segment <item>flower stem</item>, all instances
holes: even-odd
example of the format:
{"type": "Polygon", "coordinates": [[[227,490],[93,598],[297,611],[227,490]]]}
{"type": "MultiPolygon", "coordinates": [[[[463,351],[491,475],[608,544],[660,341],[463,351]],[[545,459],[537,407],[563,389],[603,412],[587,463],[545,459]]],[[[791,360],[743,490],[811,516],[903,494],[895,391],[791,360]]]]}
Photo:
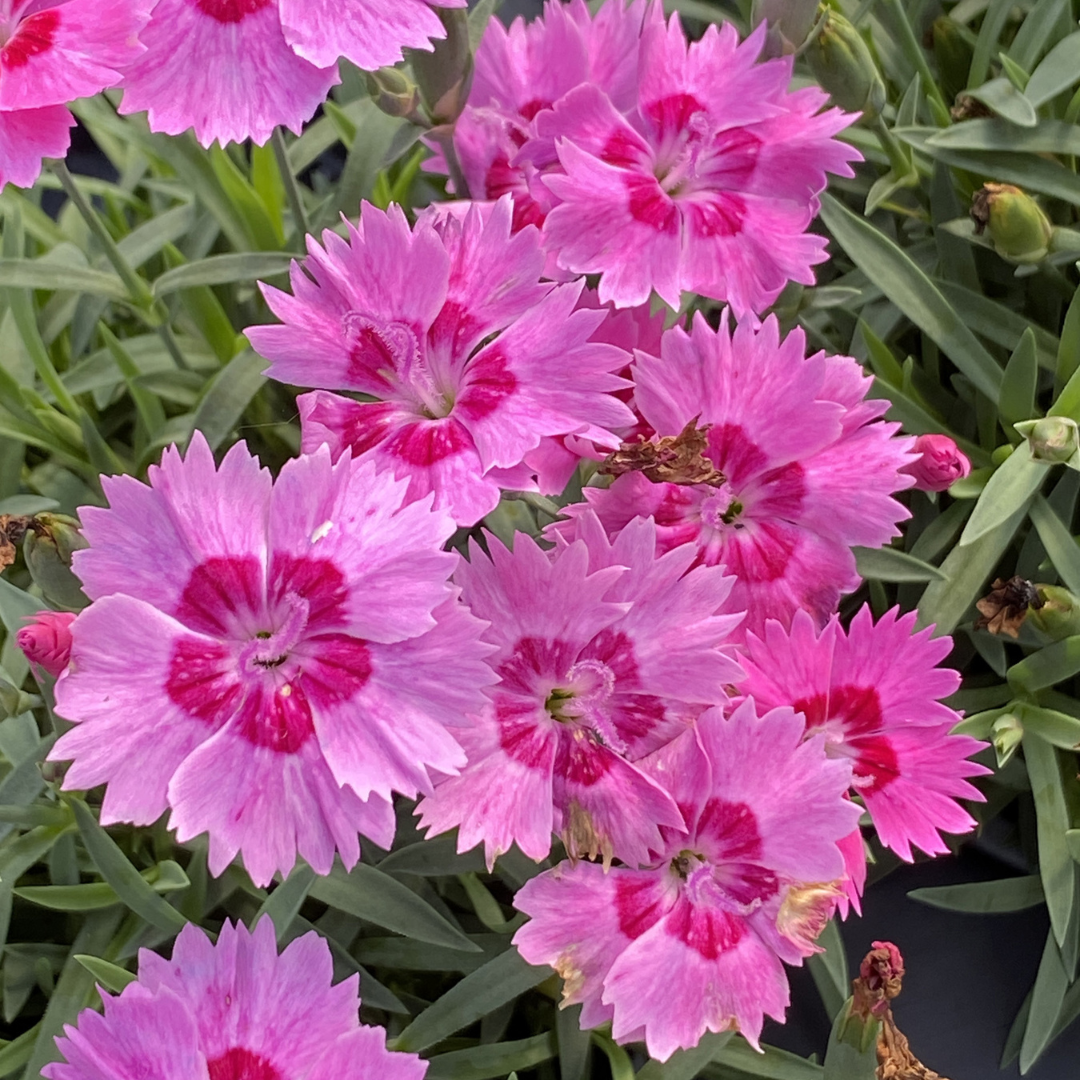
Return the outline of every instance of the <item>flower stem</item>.
{"type": "Polygon", "coordinates": [[[304,248],[304,237],[311,231],[303,201],[303,195],[289,161],[287,149],[281,127],[275,127],[272,137],[272,146],[294,221],[298,247],[302,252],[304,248]]]}

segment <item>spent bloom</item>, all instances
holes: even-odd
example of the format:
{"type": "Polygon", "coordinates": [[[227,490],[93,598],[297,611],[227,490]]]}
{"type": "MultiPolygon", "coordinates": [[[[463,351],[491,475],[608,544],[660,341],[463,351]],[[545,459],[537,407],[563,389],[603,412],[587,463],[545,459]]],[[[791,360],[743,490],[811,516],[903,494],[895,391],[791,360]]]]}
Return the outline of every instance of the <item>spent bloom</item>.
{"type": "Polygon", "coordinates": [[[915,478],[914,486],[920,490],[940,492],[946,490],[955,482],[969,475],[971,470],[971,462],[950,437],[940,434],[926,434],[916,437],[912,452],[921,455],[916,459],[901,470],[915,478]]]}
{"type": "Polygon", "coordinates": [[[258,885],[290,870],[298,853],[320,873],[329,872],[336,848],[347,866],[359,858],[358,831],[387,847],[395,833],[390,794],[431,791],[428,769],[453,774],[466,760],[448,728],[482,702],[482,687],[492,679],[478,635],[481,625],[463,610],[449,581],[455,557],[440,550],[454,524],[426,500],[408,504],[404,484],[346,456],[333,466],[327,450],[287,462],[275,483],[241,444],[230,450],[218,470],[205,440],[197,433],[184,460],[174,448],[150,474],[149,487],[127,476],[104,479],[110,509],[82,509],[87,548],[74,556],[74,568],[93,602],[74,623],[71,662],[57,689],[58,710],[76,725],[52,750],[54,760],[74,759],[64,783],[75,790],[107,784],[100,820],[151,824],[167,809],[181,842],[207,831],[211,872],[219,875],[239,851],[258,885]]]}
{"type": "Polygon", "coordinates": [[[803,717],[808,735],[824,735],[829,756],[848,758],[852,766],[852,790],[864,801],[881,842],[910,862],[912,844],[931,856],[949,851],[938,832],[964,833],[976,824],[956,800],[962,797],[982,801],[982,796],[966,779],[990,771],[967,759],[985,745],[967,736],[949,734],[961,717],[940,700],[956,691],[961,679],[955,670],[938,666],[953,647],[949,637],[931,638],[932,627],[914,633],[915,614],[892,609],[874,623],[868,607],[861,608],[846,633],[835,616],[820,632],[806,613],[797,613],[789,631],[770,621],[760,635],[749,634],[744,662],[748,679],[739,687],[762,707],[790,705],[803,717]]]}
{"type": "Polygon", "coordinates": [[[0,0],[0,187],[9,182],[28,188],[38,179],[43,157],[64,158],[70,142],[70,129],[76,122],[66,106],[73,100],[95,94],[119,81],[123,69],[137,58],[143,50],[136,37],[149,18],[154,0],[0,0]]]}
{"type": "MultiPolygon", "coordinates": [[[[871,382],[854,359],[821,353],[806,357],[804,332],[795,329],[781,342],[777,320],[772,315],[757,330],[744,320],[732,333],[726,320],[714,332],[699,313],[689,333],[676,326],[664,334],[660,358],[638,351],[633,369],[635,407],[658,437],[677,437],[692,422],[707,430],[704,457],[720,475],[705,483],[655,482],[638,470],[620,476],[606,489],[587,487],[584,496],[611,533],[637,515],[653,515],[663,547],[695,542],[705,563],[724,565],[735,576],[734,607],[748,610],[746,629],[761,628],[769,617],[788,623],[796,610],[808,610],[822,625],[834,610],[841,594],[860,584],[851,545],[878,547],[897,533],[895,525],[909,514],[891,495],[914,482],[899,470],[910,461],[909,440],[894,438],[898,425],[879,421],[888,403],[864,400],[871,382]]],[[[587,507],[569,506],[565,513],[576,519],[587,507]]],[[[572,536],[573,521],[555,527],[572,536]]]]}
{"type": "Polygon", "coordinates": [[[813,284],[813,265],[826,259],[826,239],[806,233],[828,173],[850,176],[859,152],[834,138],[853,118],[834,108],[821,112],[827,96],[815,87],[788,92],[792,65],[790,57],[757,62],[766,37],[764,24],[741,44],[733,25],[710,26],[701,40],[689,45],[676,14],[666,23],[653,19],[641,35],[637,102],[625,114],[599,86],[587,84],[574,89],[537,117],[538,141],[523,148],[520,158],[545,160],[553,140],[561,168],[541,178],[557,202],[544,221],[545,244],[565,271],[601,274],[600,297],[622,307],[645,303],[653,290],[677,310],[684,290],[727,301],[737,313],[758,312],[773,302],[788,280],[813,284]]]}
{"type": "Polygon", "coordinates": [[[341,452],[366,453],[408,482],[410,499],[435,492],[435,506],[446,506],[459,525],[471,525],[497,506],[501,488],[535,489],[538,469],[529,460],[546,436],[578,435],[608,449],[619,445],[613,430],[633,422],[633,414],[614,394],[629,384],[615,375],[630,359],[624,350],[589,338],[605,319],[605,312],[575,309],[583,284],[541,284],[542,257],[535,228],[510,235],[511,203],[506,198],[486,211],[475,207],[460,220],[452,216],[420,220],[412,230],[399,206],[385,213],[366,204],[358,227],[349,226],[348,240],[326,231],[323,248],[309,237],[309,257],[291,270],[292,295],[264,285],[266,301],[285,325],[251,327],[246,331],[255,348],[271,361],[270,376],[297,385],[363,393],[364,402],[321,391],[300,398],[304,450],[328,443],[335,457],[341,452]]]}
{"type": "Polygon", "coordinates": [[[781,960],[795,965],[817,950],[813,942],[833,912],[844,864],[837,842],[854,828],[860,811],[843,796],[851,775],[848,763],[826,757],[822,735],[804,741],[802,720],[788,707],[758,715],[748,699],[726,720],[718,707],[705,712],[694,727],[643,764],[666,785],[685,815],[686,831],[663,828],[664,844],[648,867],[605,870],[594,863],[562,864],[525,884],[514,905],[532,917],[513,940],[528,963],[550,963],[564,980],[564,1004],[581,1003],[583,1028],[610,1021],[616,1042],[645,1040],[650,1056],[665,1061],[676,1049],[694,1047],[705,1033],[737,1028],[756,1047],[765,1014],[782,1021],[790,995],[781,960]]]}
{"type": "Polygon", "coordinates": [[[177,937],[170,961],[144,948],[139,953],[139,978],[114,997],[101,990],[105,1013],[86,1008],[56,1041],[64,1061],[46,1065],[41,1072],[49,1080],[116,1080],[128,1077],[157,1077],[163,1080],[346,1080],[423,1080],[428,1064],[415,1055],[388,1051],[384,1029],[359,1024],[358,975],[332,986],[333,962],[328,943],[313,931],[293,941],[278,955],[272,920],[263,917],[252,932],[226,921],[215,945],[200,928],[188,923],[177,937]]]}
{"type": "Polygon", "coordinates": [[[71,626],[77,615],[67,612],[43,611],[32,617],[28,625],[20,628],[16,636],[17,644],[31,663],[36,665],[55,678],[67,667],[70,657],[72,641],[71,626]]]}
{"type": "MultiPolygon", "coordinates": [[[[643,25],[663,18],[661,5],[644,0],[609,0],[593,16],[583,0],[548,0],[540,17],[529,23],[519,16],[507,29],[498,19],[490,20],[476,53],[474,79],[467,106],[455,126],[453,144],[472,198],[493,200],[510,193],[514,199],[514,228],[529,224],[540,225],[553,200],[551,194],[537,180],[544,170],[558,164],[553,141],[549,139],[542,156],[534,145],[529,161],[520,160],[519,152],[525,143],[538,138],[537,116],[579,85],[592,84],[609,96],[619,110],[632,108],[636,93],[639,45],[643,25]]],[[[443,173],[447,172],[444,155],[439,150],[425,167],[443,173]]]]}
{"type": "Polygon", "coordinates": [[[445,780],[419,805],[423,825],[435,833],[459,826],[459,851],[484,841],[489,864],[514,843],[537,861],[549,854],[552,831],[560,833],[571,855],[640,862],[661,842],[660,826],[680,827],[681,813],[665,790],[634,763],[678,736],[706,705],[728,699],[724,688],[741,676],[740,668],[722,649],[739,618],[727,604],[732,582],[720,567],[692,567],[696,553],[692,544],[660,555],[653,522],[638,518],[609,543],[596,518],[584,517],[579,539],[549,556],[524,534],[516,535],[513,553],[491,538],[489,559],[476,546],[455,575],[472,610],[491,624],[484,637],[498,648],[489,661],[501,679],[470,728],[458,733],[469,763],[459,776],[445,780]]]}

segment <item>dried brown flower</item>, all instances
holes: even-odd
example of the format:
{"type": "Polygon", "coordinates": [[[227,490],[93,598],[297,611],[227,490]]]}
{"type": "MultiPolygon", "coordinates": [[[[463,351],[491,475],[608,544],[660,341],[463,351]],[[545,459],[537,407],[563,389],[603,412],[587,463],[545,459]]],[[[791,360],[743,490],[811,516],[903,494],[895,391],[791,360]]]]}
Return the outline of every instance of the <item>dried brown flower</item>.
{"type": "Polygon", "coordinates": [[[699,417],[694,417],[677,436],[666,436],[655,442],[640,438],[636,443],[624,443],[602,463],[598,472],[616,477],[631,472],[641,472],[653,483],[671,483],[685,485],[706,484],[712,486],[721,486],[726,478],[705,455],[709,425],[697,428],[699,417]]]}
{"type": "Polygon", "coordinates": [[[981,614],[975,623],[975,629],[987,629],[994,634],[1006,634],[1015,639],[1030,607],[1038,611],[1045,604],[1034,584],[1018,575],[1006,581],[995,579],[990,593],[975,604],[981,614]]]}
{"type": "Polygon", "coordinates": [[[990,118],[995,115],[991,109],[966,93],[962,93],[957,96],[954,104],[950,109],[950,116],[955,121],[962,121],[971,119],[990,118]]]}
{"type": "Polygon", "coordinates": [[[0,515],[0,573],[14,563],[17,556],[17,547],[23,540],[27,531],[32,525],[32,518],[22,516],[0,515]]]}

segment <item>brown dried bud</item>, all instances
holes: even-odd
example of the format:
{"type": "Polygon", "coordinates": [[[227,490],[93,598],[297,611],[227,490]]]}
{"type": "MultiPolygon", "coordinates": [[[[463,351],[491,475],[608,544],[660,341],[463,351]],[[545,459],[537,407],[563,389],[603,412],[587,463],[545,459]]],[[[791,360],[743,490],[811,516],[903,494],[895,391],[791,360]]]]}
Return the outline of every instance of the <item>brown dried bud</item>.
{"type": "Polygon", "coordinates": [[[971,119],[991,118],[995,115],[986,105],[965,93],[960,93],[956,98],[955,103],[950,109],[950,115],[953,120],[958,122],[971,119]]]}
{"type": "Polygon", "coordinates": [[[975,629],[987,629],[993,634],[1006,634],[1016,639],[1029,608],[1040,609],[1045,603],[1034,584],[1017,575],[1006,581],[995,579],[990,593],[975,604],[981,614],[975,623],[975,629]]]}
{"type": "Polygon", "coordinates": [[[635,443],[623,443],[620,449],[609,455],[598,469],[600,473],[617,477],[630,472],[642,472],[651,482],[687,485],[703,484],[718,487],[725,483],[725,477],[705,454],[709,425],[697,428],[699,416],[689,421],[679,435],[662,437],[656,443],[641,438],[635,443]]]}
{"type": "Polygon", "coordinates": [[[32,518],[22,516],[0,515],[0,572],[13,564],[17,556],[17,546],[22,543],[27,531],[32,526],[32,518]]]}

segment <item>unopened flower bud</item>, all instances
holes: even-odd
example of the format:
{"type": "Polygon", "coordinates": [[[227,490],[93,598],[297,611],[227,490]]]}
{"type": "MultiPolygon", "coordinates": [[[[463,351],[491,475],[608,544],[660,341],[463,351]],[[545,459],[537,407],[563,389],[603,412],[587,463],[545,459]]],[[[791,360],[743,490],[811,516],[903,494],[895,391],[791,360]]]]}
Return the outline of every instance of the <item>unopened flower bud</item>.
{"type": "Polygon", "coordinates": [[[69,516],[54,514],[40,514],[34,518],[24,546],[24,556],[32,577],[48,601],[64,608],[80,609],[88,603],[78,579],[71,570],[73,552],[89,546],[79,530],[79,523],[69,516]]]}
{"type": "Polygon", "coordinates": [[[995,250],[1003,259],[1016,264],[1038,263],[1046,257],[1053,228],[1046,215],[1035,200],[1021,189],[1011,184],[987,183],[974,195],[971,213],[978,234],[988,233],[995,250]]]}
{"type": "Polygon", "coordinates": [[[971,462],[950,437],[942,434],[924,434],[917,437],[913,450],[921,456],[915,461],[903,467],[900,471],[915,477],[915,487],[921,490],[938,492],[946,490],[955,482],[968,476],[971,471],[971,462]]]}
{"type": "Polygon", "coordinates": [[[1002,768],[1007,764],[1022,740],[1024,731],[1022,723],[1018,717],[1010,713],[1005,713],[995,721],[991,730],[991,738],[995,751],[998,767],[1002,768]]]}
{"type": "Polygon", "coordinates": [[[1029,606],[1027,617],[1028,621],[1037,631],[1055,641],[1080,634],[1080,599],[1067,589],[1059,586],[1038,584],[1036,588],[1040,604],[1029,606]]]}
{"type": "Polygon", "coordinates": [[[378,108],[387,115],[399,118],[411,118],[416,114],[420,101],[419,87],[402,70],[392,67],[386,67],[374,72],[364,72],[368,91],[378,108]]]}
{"type": "Polygon", "coordinates": [[[967,85],[968,75],[974,53],[973,37],[968,29],[948,16],[943,15],[934,20],[931,30],[932,46],[941,80],[942,91],[947,101],[954,101],[967,85]]]}
{"type": "Polygon", "coordinates": [[[411,63],[423,101],[433,122],[437,124],[453,124],[464,109],[470,92],[474,73],[474,64],[468,29],[468,12],[464,9],[440,9],[437,13],[447,31],[446,39],[435,41],[433,52],[416,50],[411,52],[411,63]]]}
{"type": "Polygon", "coordinates": [[[809,46],[806,55],[813,74],[835,104],[846,111],[861,112],[867,121],[876,118],[885,104],[886,96],[884,84],[877,66],[866,43],[853,25],[844,16],[830,8],[825,11],[823,24],[817,36],[809,46]]]}
{"type": "Polygon", "coordinates": [[[770,38],[775,39],[775,48],[771,50],[774,55],[790,54],[796,51],[805,41],[814,23],[818,9],[818,0],[753,0],[752,11],[752,24],[756,26],[764,21],[769,24],[770,38]]]}
{"type": "Polygon", "coordinates": [[[30,623],[18,630],[16,639],[19,647],[31,663],[39,667],[55,678],[59,676],[69,663],[72,644],[71,625],[77,616],[68,612],[43,611],[32,617],[30,623]]]}
{"type": "Polygon", "coordinates": [[[1071,463],[1077,459],[1080,446],[1080,434],[1077,423],[1068,417],[1056,416],[1049,416],[1038,420],[1024,421],[1014,424],[1015,430],[1027,438],[1033,460],[1048,464],[1071,463]]]}

